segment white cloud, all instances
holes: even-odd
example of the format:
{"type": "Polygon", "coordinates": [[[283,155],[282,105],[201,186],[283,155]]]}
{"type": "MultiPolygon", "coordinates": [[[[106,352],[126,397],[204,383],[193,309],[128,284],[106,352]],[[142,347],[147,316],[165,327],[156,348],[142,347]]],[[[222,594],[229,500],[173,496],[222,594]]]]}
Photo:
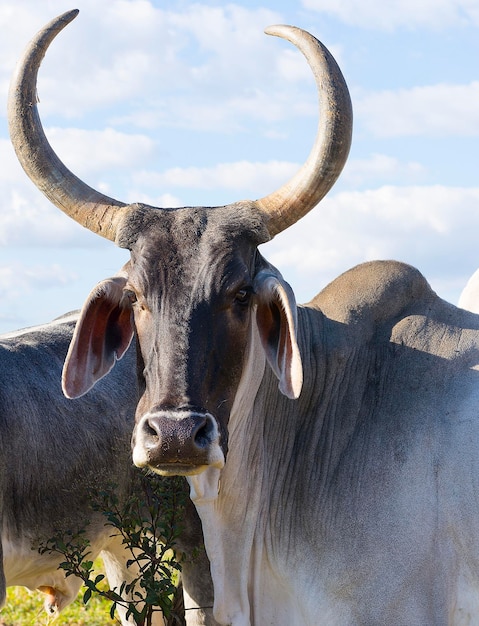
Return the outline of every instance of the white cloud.
{"type": "Polygon", "coordinates": [[[55,248],[76,246],[86,248],[103,246],[105,240],[81,227],[55,207],[34,188],[28,180],[25,186],[10,186],[0,183],[0,200],[2,207],[0,214],[0,247],[22,247],[39,246],[55,248]]]}
{"type": "MultiPolygon", "coordinates": [[[[293,49],[289,50],[285,50],[279,57],[277,63],[280,77],[281,76],[290,83],[294,83],[303,80],[309,80],[310,78],[311,70],[300,53],[293,49]]],[[[331,50],[330,51],[337,61],[339,55],[337,55],[331,50]]]]}
{"type": "MultiPolygon", "coordinates": [[[[466,279],[479,264],[479,248],[477,244],[479,236],[479,188],[450,188],[438,185],[429,187],[399,187],[387,186],[363,192],[345,192],[328,197],[305,218],[264,246],[267,258],[282,270],[286,278],[291,280],[303,301],[311,297],[337,275],[360,262],[377,259],[393,259],[405,261],[419,268],[436,289],[443,288],[447,285],[460,288],[459,275],[464,285],[466,279]]],[[[451,296],[440,291],[440,295],[451,296]]]]}
{"type": "Polygon", "coordinates": [[[0,161],[2,165],[0,169],[0,186],[7,184],[12,186],[25,181],[25,174],[18,161],[14,152],[13,148],[9,139],[0,139],[0,161]]]}
{"type": "Polygon", "coordinates": [[[209,6],[205,4],[196,3],[189,6],[186,11],[168,13],[168,21],[182,32],[192,34],[202,49],[216,54],[223,64],[228,66],[232,64],[242,66],[242,56],[238,57],[238,49],[249,55],[253,54],[256,49],[265,47],[265,37],[262,32],[265,26],[275,24],[281,21],[281,16],[279,12],[259,7],[255,9],[249,9],[233,3],[220,6],[209,6]]]}
{"type": "MultiPolygon", "coordinates": [[[[140,90],[147,80],[155,75],[155,59],[163,46],[169,44],[161,22],[162,11],[155,9],[150,2],[138,1],[111,0],[100,7],[95,0],[80,0],[80,15],[57,36],[43,62],[38,82],[40,99],[45,113],[58,112],[69,118],[77,117],[88,110],[129,97],[140,90]]],[[[11,73],[26,44],[37,31],[53,18],[66,10],[65,3],[60,0],[52,0],[48,2],[34,2],[30,0],[16,0],[15,3],[4,2],[0,11],[0,25],[5,35],[0,42],[0,55],[2,59],[0,70],[0,93],[6,94],[11,73]]]]}
{"type": "Polygon", "coordinates": [[[77,285],[81,276],[76,268],[63,266],[59,263],[47,263],[37,262],[33,265],[31,258],[24,260],[10,259],[7,264],[0,263],[0,287],[4,300],[4,306],[0,307],[0,327],[5,330],[11,330],[44,322],[75,308],[79,307],[80,297],[74,303],[65,301],[65,295],[73,286],[77,285]]]}
{"type": "Polygon", "coordinates": [[[271,161],[266,163],[243,161],[234,163],[221,163],[209,168],[201,167],[171,168],[162,173],[158,173],[145,171],[135,174],[133,178],[135,183],[141,185],[153,186],[161,188],[170,187],[177,187],[203,189],[213,189],[252,190],[259,194],[266,193],[279,186],[292,176],[299,167],[298,163],[271,161]]]}
{"type": "Polygon", "coordinates": [[[9,298],[23,297],[33,290],[40,289],[48,289],[67,284],[71,281],[77,279],[77,274],[73,272],[66,270],[58,265],[54,264],[47,266],[38,266],[34,267],[25,265],[18,263],[13,263],[6,266],[0,266],[0,288],[3,293],[8,292],[9,298]]]}
{"type": "MultiPolygon", "coordinates": [[[[72,119],[114,104],[129,102],[130,113],[124,120],[142,119],[144,123],[162,123],[162,113],[170,120],[178,121],[177,98],[168,99],[167,93],[177,89],[183,94],[178,100],[191,99],[187,94],[194,93],[197,106],[201,106],[202,95],[208,94],[208,101],[214,101],[214,92],[220,92],[231,98],[237,91],[237,85],[257,85],[279,65],[287,46],[274,45],[263,33],[264,26],[282,20],[279,13],[266,9],[250,9],[233,4],[217,7],[196,3],[188,5],[177,11],[166,10],[143,0],[134,1],[110,0],[100,12],[94,0],[83,0],[79,16],[53,42],[43,62],[38,82],[38,91],[44,116],[56,114],[72,119]],[[158,96],[163,104],[158,108],[158,96]]],[[[0,70],[0,96],[6,96],[10,75],[23,47],[37,30],[57,13],[63,12],[65,7],[55,0],[49,3],[49,8],[35,9],[36,4],[25,1],[24,12],[31,4],[32,14],[21,24],[22,7],[0,12],[0,22],[9,38],[0,40],[0,55],[3,61],[0,70]],[[13,45],[13,41],[21,41],[23,45],[13,45]]],[[[190,119],[195,108],[193,103],[187,114],[190,119]]],[[[302,67],[301,75],[307,74],[302,67]]]]}
{"type": "Polygon", "coordinates": [[[376,184],[386,183],[391,183],[395,181],[400,181],[407,184],[423,176],[425,172],[425,168],[421,163],[413,161],[405,162],[401,162],[398,158],[387,155],[374,153],[368,159],[350,159],[347,163],[341,176],[341,181],[351,187],[358,186],[373,182],[376,184]]]}
{"type": "Polygon", "coordinates": [[[399,27],[411,28],[422,27],[428,29],[439,29],[448,28],[454,25],[468,23],[479,24],[479,9],[475,0],[412,0],[390,0],[386,2],[382,0],[302,0],[303,6],[309,9],[329,14],[348,24],[364,28],[389,31],[399,27]]]}
{"type": "MultiPolygon", "coordinates": [[[[239,192],[249,197],[254,198],[265,195],[278,188],[293,176],[302,164],[288,161],[274,161],[260,162],[240,161],[238,162],[222,163],[209,167],[177,167],[168,169],[163,172],[154,172],[146,170],[139,171],[133,174],[132,179],[139,189],[152,188],[163,189],[172,187],[185,189],[212,190],[226,189],[239,192]]],[[[424,168],[418,161],[402,162],[397,158],[382,154],[374,154],[366,159],[351,159],[347,164],[341,177],[341,182],[350,187],[362,186],[373,181],[379,184],[383,182],[391,183],[397,181],[405,183],[416,181],[424,175],[424,168]]],[[[158,206],[179,206],[161,204],[158,206]]]]}
{"type": "MultiPolygon", "coordinates": [[[[0,246],[44,246],[61,247],[74,245],[87,248],[103,246],[103,239],[82,228],[51,204],[29,180],[19,164],[9,140],[0,140],[0,158],[2,165],[0,172],[0,246]]],[[[52,145],[67,167],[87,183],[104,193],[114,196],[125,193],[123,188],[111,189],[111,180],[129,181],[130,170],[149,161],[154,151],[154,141],[142,135],[129,135],[108,128],[103,131],[85,131],[73,128],[67,129],[54,128],[45,130],[52,145]]],[[[124,196],[118,200],[128,201],[124,196]]]]}
{"type": "Polygon", "coordinates": [[[232,134],[251,130],[254,123],[259,122],[261,126],[257,133],[268,135],[271,124],[276,124],[293,117],[314,117],[317,113],[317,105],[312,94],[300,90],[292,91],[287,84],[270,84],[267,90],[260,85],[261,80],[252,78],[233,94],[228,95],[226,85],[219,76],[216,96],[206,90],[204,85],[200,85],[186,96],[184,93],[172,96],[167,93],[160,94],[161,102],[156,102],[150,106],[147,102],[144,108],[131,110],[110,120],[114,123],[152,129],[163,126],[206,132],[232,134]],[[219,93],[224,86],[224,91],[219,93]]]}
{"type": "MultiPolygon", "coordinates": [[[[150,2],[111,0],[100,13],[94,0],[82,0],[80,16],[55,39],[43,62],[39,75],[40,113],[46,127],[51,127],[50,138],[75,172],[87,172],[102,165],[85,154],[91,148],[101,159],[109,143],[96,143],[72,127],[71,119],[82,119],[80,126],[86,128],[93,122],[96,128],[126,125],[153,131],[160,127],[188,129],[219,133],[251,131],[268,135],[278,134],[277,124],[292,117],[315,116],[317,108],[310,69],[299,53],[289,43],[264,36],[263,29],[268,24],[282,21],[281,13],[263,8],[251,9],[232,4],[219,7],[195,3],[176,11],[162,9],[150,2]],[[69,120],[70,130],[60,130],[55,115],[69,120]],[[262,127],[256,131],[254,124],[259,123],[262,127]],[[87,167],[83,171],[79,159],[87,167]],[[70,139],[80,142],[77,146],[70,139]]],[[[16,38],[25,44],[36,30],[64,8],[59,1],[52,0],[48,8],[35,9],[26,26],[16,26],[16,38]]],[[[16,58],[0,66],[0,96],[6,89],[16,58]]],[[[5,29],[10,21],[17,21],[14,9],[4,19],[5,29]]],[[[111,140],[111,157],[117,149],[111,140]]],[[[132,151],[133,161],[137,153],[138,144],[132,151]]],[[[3,44],[0,40],[0,55],[3,59],[3,44]]],[[[23,0],[24,7],[30,6],[30,1],[23,0]]]]}
{"type": "Polygon", "coordinates": [[[65,272],[60,266],[54,264],[48,267],[24,267],[17,265],[5,267],[0,267],[0,285],[2,289],[18,290],[20,292],[39,286],[43,288],[65,284],[74,279],[76,275],[69,272],[65,272]]]}
{"type": "Polygon", "coordinates": [[[453,135],[460,136],[479,136],[479,81],[474,81],[467,85],[457,85],[443,84],[390,91],[377,92],[358,97],[355,102],[355,113],[369,132],[380,137],[398,137],[410,135],[443,136],[453,135]]]}
{"type": "Polygon", "coordinates": [[[106,128],[100,131],[90,131],[73,128],[48,128],[44,130],[52,146],[65,164],[76,174],[96,172],[108,169],[126,168],[130,169],[147,162],[152,157],[155,147],[154,140],[144,135],[123,133],[111,128],[106,128]]]}

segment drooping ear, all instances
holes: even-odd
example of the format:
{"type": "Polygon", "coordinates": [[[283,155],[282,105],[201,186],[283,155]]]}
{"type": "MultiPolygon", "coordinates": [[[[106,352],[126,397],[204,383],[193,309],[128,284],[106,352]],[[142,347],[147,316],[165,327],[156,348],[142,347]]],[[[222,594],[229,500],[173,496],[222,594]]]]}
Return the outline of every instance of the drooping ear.
{"type": "Polygon", "coordinates": [[[290,399],[295,399],[299,397],[302,388],[303,376],[301,358],[296,337],[297,318],[295,298],[292,289],[274,267],[259,271],[255,279],[255,291],[258,299],[257,316],[257,324],[261,340],[268,363],[279,380],[279,390],[290,399]]]}
{"type": "Polygon", "coordinates": [[[134,331],[131,306],[122,299],[123,288],[127,280],[123,277],[114,277],[100,282],[90,294],[81,311],[63,368],[62,381],[63,392],[69,398],[76,398],[86,393],[96,382],[110,371],[117,360],[121,358],[129,347],[134,331]]]}

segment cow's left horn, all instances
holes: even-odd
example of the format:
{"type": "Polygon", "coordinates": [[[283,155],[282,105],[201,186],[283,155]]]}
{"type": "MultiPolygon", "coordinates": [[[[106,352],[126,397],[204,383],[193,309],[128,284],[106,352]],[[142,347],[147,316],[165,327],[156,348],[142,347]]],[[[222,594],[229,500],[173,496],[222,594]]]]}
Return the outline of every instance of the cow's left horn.
{"type": "Polygon", "coordinates": [[[30,42],[17,66],[10,88],[8,104],[8,114],[11,140],[19,160],[26,173],[38,188],[59,208],[86,228],[111,240],[115,240],[118,222],[125,212],[122,208],[126,205],[100,193],[90,187],[74,175],[61,161],[51,147],[44,134],[37,108],[36,86],[38,70],[47,48],[58,33],[77,16],[79,10],[73,10],[59,16],[46,25],[30,42]]]}
{"type": "Polygon", "coordinates": [[[268,230],[272,237],[296,222],[313,208],[326,194],[333,185],[341,172],[347,159],[351,143],[352,129],[352,107],[347,85],[337,64],[326,48],[313,36],[299,28],[283,25],[269,27],[265,32],[288,40],[300,50],[306,58],[314,74],[319,96],[319,125],[315,142],[307,161],[292,179],[276,191],[255,202],[260,210],[268,216],[268,230]]]}

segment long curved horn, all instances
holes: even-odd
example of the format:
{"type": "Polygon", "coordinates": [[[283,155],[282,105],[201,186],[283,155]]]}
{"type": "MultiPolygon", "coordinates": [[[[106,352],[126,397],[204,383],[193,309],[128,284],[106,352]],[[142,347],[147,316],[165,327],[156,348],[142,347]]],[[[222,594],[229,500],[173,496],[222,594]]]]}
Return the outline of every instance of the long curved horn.
{"type": "Polygon", "coordinates": [[[27,47],[22,58],[18,64],[10,88],[8,104],[8,115],[11,140],[22,167],[33,182],[47,197],[55,205],[86,228],[110,240],[115,241],[118,222],[126,211],[120,210],[126,205],[96,191],[76,177],[60,160],[51,147],[45,136],[37,109],[36,82],[39,67],[48,47],[58,33],[77,16],[79,10],[72,10],[61,15],[51,21],[35,36],[27,47]]]}
{"type": "Polygon", "coordinates": [[[318,90],[319,102],[319,123],[315,143],[306,162],[291,180],[270,195],[256,201],[258,208],[268,216],[268,230],[272,237],[296,222],[307,213],[326,195],[337,179],[347,159],[351,143],[352,129],[352,107],[347,85],[337,64],[326,48],[313,36],[299,28],[283,25],[278,25],[265,29],[266,34],[278,36],[291,42],[303,53],[313,72],[318,90]]]}

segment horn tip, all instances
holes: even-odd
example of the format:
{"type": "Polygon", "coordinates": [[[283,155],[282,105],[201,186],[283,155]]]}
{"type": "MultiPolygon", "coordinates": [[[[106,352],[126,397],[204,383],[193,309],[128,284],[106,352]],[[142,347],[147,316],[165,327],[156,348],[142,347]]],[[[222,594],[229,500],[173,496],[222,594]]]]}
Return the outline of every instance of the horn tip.
{"type": "Polygon", "coordinates": [[[297,27],[290,26],[285,24],[278,24],[274,25],[270,25],[264,29],[264,33],[268,35],[277,36],[281,37],[283,32],[286,30],[293,30],[297,27]]]}
{"type": "Polygon", "coordinates": [[[76,18],[79,13],[79,9],[73,9],[59,15],[50,21],[37,35],[38,36],[46,31],[54,30],[55,35],[64,28],[76,18]]]}
{"type": "Polygon", "coordinates": [[[76,18],[80,11],[78,10],[80,9],[73,9],[69,11],[68,11],[61,16],[61,17],[69,22],[76,18]]]}

